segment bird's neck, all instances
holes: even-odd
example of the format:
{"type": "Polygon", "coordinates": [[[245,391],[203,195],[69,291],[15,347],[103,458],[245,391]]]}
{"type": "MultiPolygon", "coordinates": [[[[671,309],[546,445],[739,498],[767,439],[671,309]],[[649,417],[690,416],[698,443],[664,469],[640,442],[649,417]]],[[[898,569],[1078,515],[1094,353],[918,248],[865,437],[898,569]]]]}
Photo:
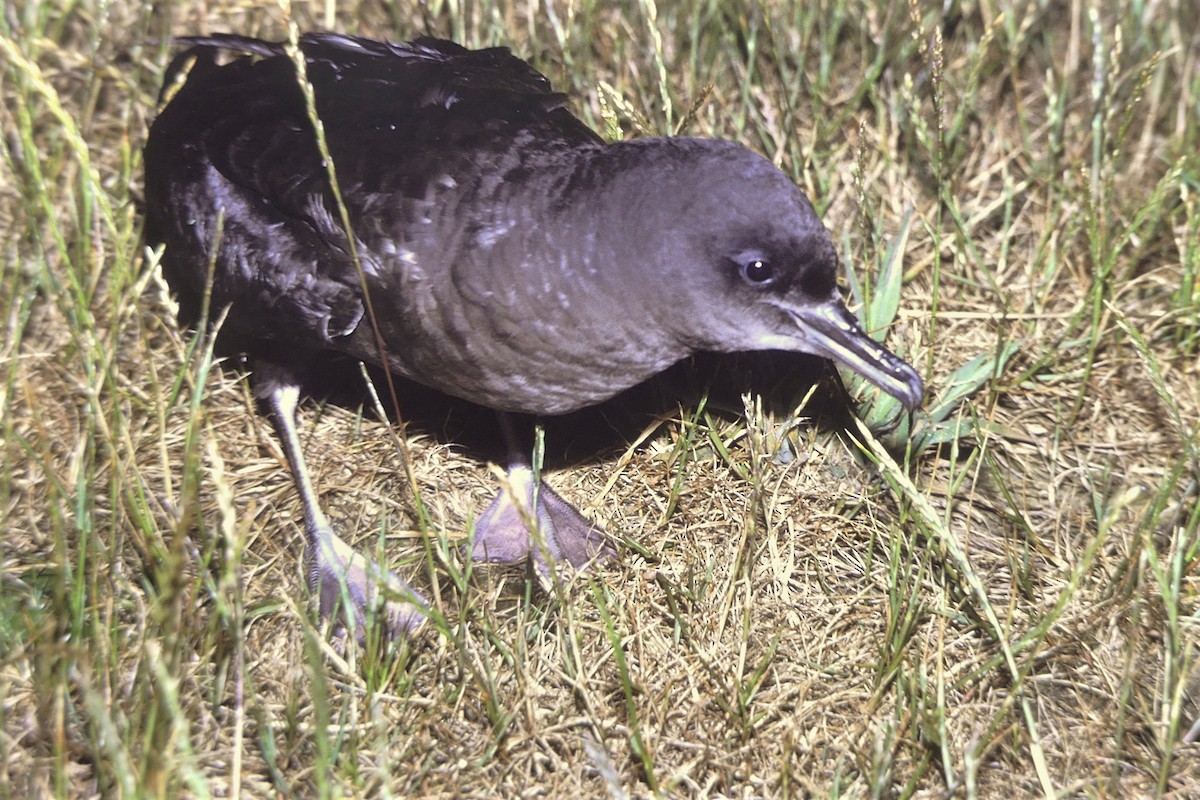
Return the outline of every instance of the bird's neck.
{"type": "Polygon", "coordinates": [[[541,326],[546,337],[553,338],[568,329],[599,343],[591,348],[594,356],[648,375],[688,355],[691,349],[675,332],[661,322],[663,304],[673,302],[669,287],[664,287],[655,271],[660,243],[654,239],[645,191],[640,188],[639,174],[653,170],[653,148],[643,141],[632,147],[628,144],[583,147],[535,155],[507,174],[504,181],[489,188],[486,199],[475,195],[467,211],[468,224],[453,254],[447,253],[445,240],[438,245],[454,265],[447,273],[471,274],[471,280],[448,280],[444,290],[456,293],[457,303],[485,309],[490,320],[516,335],[521,324],[541,326]]]}

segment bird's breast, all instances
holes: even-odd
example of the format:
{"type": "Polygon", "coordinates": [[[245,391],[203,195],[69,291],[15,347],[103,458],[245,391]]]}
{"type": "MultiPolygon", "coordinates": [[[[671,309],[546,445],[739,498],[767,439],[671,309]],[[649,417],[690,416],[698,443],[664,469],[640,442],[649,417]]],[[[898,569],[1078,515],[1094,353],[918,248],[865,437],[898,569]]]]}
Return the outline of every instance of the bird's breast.
{"type": "Polygon", "coordinates": [[[367,284],[385,352],[380,355],[370,320],[364,320],[349,342],[355,354],[443,392],[501,410],[544,415],[561,414],[599,403],[659,372],[687,354],[627,312],[625,300],[588,281],[590,272],[563,250],[553,259],[532,260],[514,252],[509,223],[477,230],[468,248],[455,249],[391,242],[378,246],[376,276],[367,284]]]}

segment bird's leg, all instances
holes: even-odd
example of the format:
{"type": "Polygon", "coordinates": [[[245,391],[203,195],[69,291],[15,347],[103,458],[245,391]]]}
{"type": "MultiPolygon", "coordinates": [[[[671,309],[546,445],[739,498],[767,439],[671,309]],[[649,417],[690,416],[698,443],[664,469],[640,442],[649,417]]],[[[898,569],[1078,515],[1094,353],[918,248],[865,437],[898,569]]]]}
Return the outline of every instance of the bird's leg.
{"type": "Polygon", "coordinates": [[[295,421],[300,389],[294,384],[271,385],[266,397],[282,446],[303,505],[307,542],[306,553],[308,589],[319,597],[321,615],[327,617],[340,605],[346,628],[355,632],[360,641],[365,640],[367,611],[378,602],[387,635],[394,638],[414,632],[425,620],[425,598],[387,568],[356,552],[336,534],[320,507],[302,452],[295,421]]]}
{"type": "Polygon", "coordinates": [[[548,571],[546,560],[565,561],[579,568],[596,559],[606,559],[616,553],[601,528],[587,519],[544,482],[536,483],[530,460],[520,446],[510,416],[500,412],[500,423],[508,451],[507,486],[501,488],[495,499],[476,523],[472,555],[475,560],[510,563],[522,562],[532,556],[543,575],[548,571]]]}

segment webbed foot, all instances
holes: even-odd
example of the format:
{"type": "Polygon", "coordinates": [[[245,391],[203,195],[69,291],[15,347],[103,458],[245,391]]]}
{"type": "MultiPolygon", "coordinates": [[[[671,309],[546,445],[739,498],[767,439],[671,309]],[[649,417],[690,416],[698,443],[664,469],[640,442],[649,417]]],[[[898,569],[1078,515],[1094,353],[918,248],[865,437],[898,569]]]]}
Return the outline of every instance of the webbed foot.
{"type": "Polygon", "coordinates": [[[401,578],[378,562],[355,551],[326,524],[309,531],[308,558],[308,585],[311,592],[318,597],[321,617],[329,618],[340,607],[340,623],[345,629],[354,631],[360,643],[366,640],[368,615],[375,609],[376,619],[383,624],[387,639],[398,639],[412,634],[425,623],[427,601],[401,578]]]}
{"type": "Polygon", "coordinates": [[[320,507],[305,461],[296,428],[295,416],[299,395],[298,384],[282,379],[272,369],[265,369],[255,376],[271,411],[292,476],[304,508],[308,581],[308,589],[319,598],[321,615],[327,618],[340,608],[340,625],[354,632],[360,643],[366,640],[368,613],[378,606],[388,639],[397,639],[415,632],[424,622],[427,615],[427,603],[424,597],[387,568],[356,552],[336,534],[320,507]]]}
{"type": "Polygon", "coordinates": [[[476,523],[472,552],[472,559],[491,562],[518,563],[532,557],[542,575],[548,573],[547,559],[557,563],[564,561],[579,569],[594,561],[612,557],[616,552],[601,528],[586,518],[544,482],[535,487],[533,472],[527,465],[511,467],[508,473],[508,485],[502,488],[495,499],[476,523]],[[541,546],[534,535],[535,529],[541,541],[541,546]]]}

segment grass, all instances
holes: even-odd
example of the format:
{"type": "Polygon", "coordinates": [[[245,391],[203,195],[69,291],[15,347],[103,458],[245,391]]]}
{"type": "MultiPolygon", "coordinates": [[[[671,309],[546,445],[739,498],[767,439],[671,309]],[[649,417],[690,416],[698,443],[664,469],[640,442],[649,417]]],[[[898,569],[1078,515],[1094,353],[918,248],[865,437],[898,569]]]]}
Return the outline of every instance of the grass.
{"type": "Polygon", "coordinates": [[[1200,35],[1183,7],[1149,3],[987,4],[758,3],[746,8],[712,0],[522,3],[133,4],[28,0],[0,18],[0,241],[4,259],[0,313],[0,798],[103,796],[965,796],[1185,797],[1200,794],[1197,649],[1200,537],[1200,35]],[[632,402],[605,409],[624,438],[550,465],[561,492],[627,540],[620,563],[544,588],[521,573],[472,567],[459,546],[494,490],[494,476],[436,420],[398,430],[361,409],[309,403],[301,431],[328,511],[359,548],[377,550],[432,599],[433,630],[398,648],[349,648],[329,638],[302,588],[300,510],[268,428],[234,369],[218,368],[203,337],[177,330],[156,257],[140,246],[140,153],[173,34],[228,30],[283,39],[291,24],[399,39],[427,31],[475,46],[508,44],[546,73],[588,123],[611,136],[682,134],[736,138],[774,159],[809,193],[836,238],[862,318],[924,373],[931,395],[910,429],[870,392],[847,382],[864,424],[845,417],[836,382],[793,366],[758,395],[731,402],[702,367],[684,376],[700,387],[660,415],[632,402]]]}

